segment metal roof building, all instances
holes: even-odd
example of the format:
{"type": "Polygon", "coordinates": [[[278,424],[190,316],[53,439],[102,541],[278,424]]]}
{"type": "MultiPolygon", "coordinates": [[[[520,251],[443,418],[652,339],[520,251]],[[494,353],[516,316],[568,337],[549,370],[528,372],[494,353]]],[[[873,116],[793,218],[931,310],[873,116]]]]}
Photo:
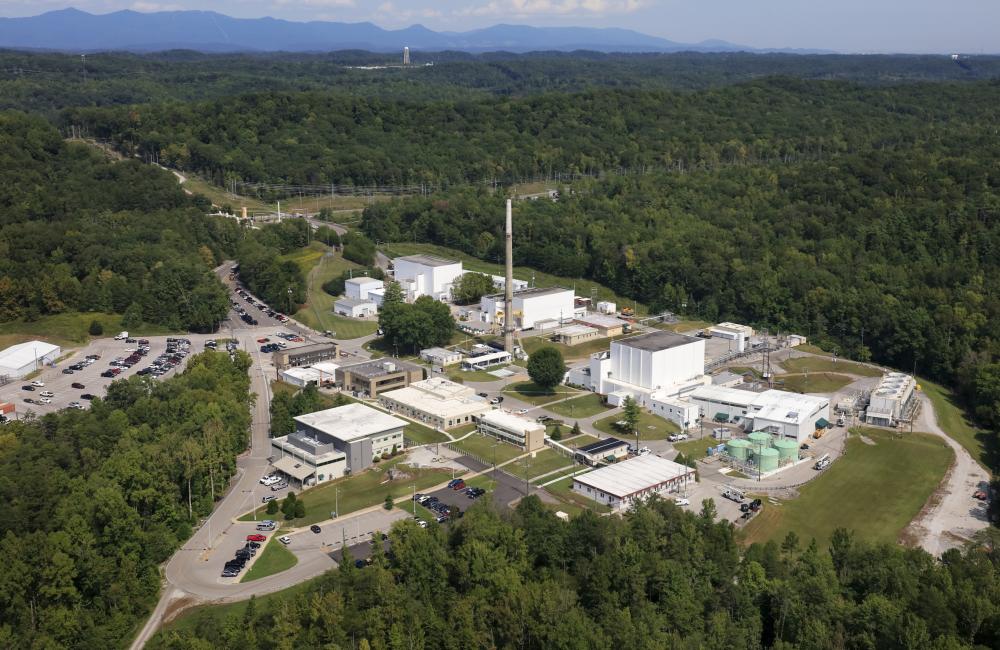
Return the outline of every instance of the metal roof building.
{"type": "Polygon", "coordinates": [[[636,502],[657,494],[678,491],[694,478],[694,469],[654,455],[650,454],[633,458],[574,477],[572,490],[616,510],[627,508],[636,502]]]}
{"type": "Polygon", "coordinates": [[[55,361],[62,353],[60,347],[43,341],[34,340],[11,346],[0,352],[0,378],[5,377],[10,380],[18,379],[55,361]]]}
{"type": "Polygon", "coordinates": [[[485,399],[478,396],[472,388],[440,377],[434,377],[413,383],[406,387],[381,393],[379,397],[380,402],[390,410],[420,421],[440,429],[447,429],[471,423],[477,418],[491,408],[485,399]]]}

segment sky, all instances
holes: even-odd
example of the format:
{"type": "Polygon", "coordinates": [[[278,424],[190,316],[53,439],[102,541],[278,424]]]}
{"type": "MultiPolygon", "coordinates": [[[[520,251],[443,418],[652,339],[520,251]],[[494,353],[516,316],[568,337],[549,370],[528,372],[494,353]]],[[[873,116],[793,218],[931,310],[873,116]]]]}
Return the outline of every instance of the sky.
{"type": "Polygon", "coordinates": [[[718,39],[758,48],[810,48],[852,52],[925,52],[1000,53],[1000,1],[994,0],[79,0],[0,0],[0,16],[28,16],[71,6],[96,14],[125,9],[147,12],[192,9],[212,10],[232,16],[250,18],[265,16],[299,21],[314,20],[354,22],[370,21],[388,29],[420,23],[433,30],[465,31],[502,22],[546,26],[622,27],[684,43],[718,39]]]}

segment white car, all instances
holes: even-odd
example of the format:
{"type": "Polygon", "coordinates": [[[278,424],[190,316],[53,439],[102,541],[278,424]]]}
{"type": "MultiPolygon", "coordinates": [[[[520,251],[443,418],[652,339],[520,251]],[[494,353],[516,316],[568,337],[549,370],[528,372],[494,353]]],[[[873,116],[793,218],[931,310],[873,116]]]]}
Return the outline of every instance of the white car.
{"type": "Polygon", "coordinates": [[[668,442],[676,442],[686,440],[689,436],[686,434],[672,434],[668,436],[668,442]]]}
{"type": "Polygon", "coordinates": [[[261,478],[259,482],[264,485],[267,486],[273,485],[281,481],[280,477],[273,475],[268,475],[261,478]]]}
{"type": "Polygon", "coordinates": [[[292,541],[290,537],[286,535],[285,536],[279,537],[278,540],[281,543],[285,545],[289,545],[292,541]]]}
{"type": "Polygon", "coordinates": [[[51,404],[52,400],[51,399],[46,397],[42,397],[37,400],[39,403],[44,404],[51,404]]]}
{"type": "Polygon", "coordinates": [[[690,506],[690,500],[686,498],[678,498],[674,500],[674,502],[677,506],[690,506]]]}
{"type": "Polygon", "coordinates": [[[31,381],[31,385],[35,387],[43,387],[45,386],[44,382],[37,380],[31,381]]]}
{"type": "Polygon", "coordinates": [[[49,398],[54,397],[54,393],[50,391],[43,391],[38,394],[42,397],[47,397],[49,398]]]}
{"type": "Polygon", "coordinates": [[[523,408],[514,411],[515,414],[519,415],[523,415],[527,413],[527,409],[523,408]]]}

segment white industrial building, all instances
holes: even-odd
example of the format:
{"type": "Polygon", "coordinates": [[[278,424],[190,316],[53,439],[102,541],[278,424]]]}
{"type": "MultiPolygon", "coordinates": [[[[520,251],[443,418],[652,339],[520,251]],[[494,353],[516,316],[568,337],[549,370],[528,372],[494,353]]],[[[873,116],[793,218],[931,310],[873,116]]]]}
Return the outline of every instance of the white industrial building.
{"type": "Polygon", "coordinates": [[[369,300],[344,297],[340,298],[335,301],[333,310],[337,315],[354,318],[360,318],[369,317],[375,315],[378,309],[376,304],[369,300]]]}
{"type": "Polygon", "coordinates": [[[476,355],[478,356],[470,356],[462,360],[462,365],[463,369],[472,370],[480,370],[499,365],[503,365],[511,363],[512,357],[510,353],[506,351],[497,351],[476,355]]]}
{"type": "MultiPolygon", "coordinates": [[[[532,329],[537,321],[555,319],[561,322],[573,318],[577,311],[572,290],[558,287],[522,289],[513,293],[513,322],[515,329],[522,330],[532,329]]],[[[480,306],[481,318],[484,322],[501,326],[505,324],[504,303],[504,293],[482,296],[480,306]]]]}
{"type": "Polygon", "coordinates": [[[482,433],[519,447],[528,452],[535,451],[544,447],[545,426],[537,422],[497,409],[486,411],[479,419],[478,430],[482,433]]]}
{"type": "Polygon", "coordinates": [[[402,450],[404,446],[403,430],[407,422],[365,405],[355,403],[295,417],[296,431],[288,435],[271,439],[274,469],[303,484],[320,483],[338,478],[350,472],[355,474],[372,465],[373,459],[394,450],[402,450]]]}
{"type": "Polygon", "coordinates": [[[596,305],[596,309],[599,313],[608,315],[612,315],[617,312],[617,308],[616,303],[608,301],[599,301],[596,305]]]}
{"type": "Polygon", "coordinates": [[[370,300],[369,295],[371,291],[384,290],[384,281],[379,279],[363,276],[359,277],[351,278],[345,281],[345,297],[360,300],[370,300]]]}
{"type": "Polygon", "coordinates": [[[684,431],[693,426],[700,419],[700,409],[696,404],[684,398],[663,396],[653,393],[650,397],[648,404],[650,412],[675,423],[684,431]]]}
{"type": "Polygon", "coordinates": [[[761,393],[713,385],[700,387],[690,393],[689,400],[699,407],[701,417],[715,420],[740,423],[744,429],[766,431],[780,437],[793,439],[802,442],[817,430],[829,425],[829,398],[777,390],[767,390],[761,393]]]}
{"type": "Polygon", "coordinates": [[[281,381],[301,388],[311,384],[316,385],[320,384],[321,373],[309,367],[290,367],[279,372],[281,381]]]}
{"type": "Polygon", "coordinates": [[[34,340],[11,346],[0,352],[0,378],[6,378],[10,380],[19,379],[54,362],[62,355],[61,347],[42,341],[34,340]]]}
{"type": "Polygon", "coordinates": [[[650,454],[633,458],[573,477],[573,491],[616,510],[622,510],[656,495],[681,492],[694,478],[694,469],[654,455],[650,454]]]}
{"type": "Polygon", "coordinates": [[[420,358],[426,362],[439,367],[445,367],[459,363],[463,359],[463,354],[459,351],[438,347],[425,349],[420,351],[420,358]]]}
{"type": "MultiPolygon", "coordinates": [[[[500,291],[505,290],[506,281],[504,276],[496,275],[490,275],[495,288],[500,291]]],[[[520,291],[528,288],[529,284],[527,281],[512,278],[512,287],[514,291],[520,291]]]]}
{"type": "Polygon", "coordinates": [[[906,412],[913,398],[916,383],[913,377],[902,373],[894,372],[883,376],[879,384],[872,393],[868,407],[865,414],[865,423],[880,426],[894,426],[906,412]]]}
{"type": "Polygon", "coordinates": [[[430,255],[420,254],[393,258],[394,278],[401,286],[405,301],[411,303],[421,296],[428,295],[436,300],[447,301],[452,300],[452,287],[459,277],[464,274],[462,262],[449,260],[430,255]]]}
{"type": "Polygon", "coordinates": [[[611,342],[609,352],[596,354],[591,357],[589,365],[589,377],[583,377],[579,372],[571,374],[571,380],[587,386],[585,379],[589,378],[589,389],[607,396],[610,404],[619,405],[626,396],[632,396],[640,405],[648,406],[654,393],[657,399],[673,397],[710,381],[704,374],[705,340],[665,331],[658,331],[611,342]]]}
{"type": "Polygon", "coordinates": [[[733,349],[738,352],[744,352],[754,332],[753,328],[748,326],[729,322],[726,322],[715,325],[707,330],[708,334],[715,338],[720,338],[726,340],[733,341],[733,349]]]}
{"type": "Polygon", "coordinates": [[[440,377],[435,377],[413,383],[406,387],[379,394],[379,402],[391,411],[419,421],[442,430],[473,423],[482,415],[492,408],[484,398],[478,396],[473,389],[440,377]]]}

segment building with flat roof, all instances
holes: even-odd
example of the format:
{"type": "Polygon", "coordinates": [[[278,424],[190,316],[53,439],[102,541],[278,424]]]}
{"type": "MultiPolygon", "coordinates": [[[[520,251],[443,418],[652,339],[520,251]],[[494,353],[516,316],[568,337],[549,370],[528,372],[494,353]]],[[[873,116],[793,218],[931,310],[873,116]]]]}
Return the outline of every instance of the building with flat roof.
{"type": "MultiPolygon", "coordinates": [[[[494,286],[498,291],[505,291],[506,280],[504,276],[500,275],[490,275],[489,277],[492,279],[494,286]]],[[[512,287],[514,291],[517,291],[529,288],[529,283],[526,281],[513,278],[512,283],[512,287]]]]}
{"type": "Polygon", "coordinates": [[[503,351],[497,351],[493,352],[488,352],[468,357],[462,360],[462,368],[470,370],[480,370],[499,365],[509,364],[512,360],[511,352],[503,351]]]}
{"type": "Polygon", "coordinates": [[[697,388],[688,395],[690,401],[699,407],[701,415],[706,418],[720,422],[741,422],[746,418],[752,419],[751,407],[755,399],[760,395],[756,392],[718,385],[709,385],[697,388]]]}
{"type": "Polygon", "coordinates": [[[444,348],[436,347],[425,349],[420,351],[420,358],[426,362],[435,366],[444,367],[456,364],[462,360],[463,356],[461,352],[444,348]]]}
{"type": "Polygon", "coordinates": [[[552,337],[560,343],[570,346],[574,346],[590,340],[602,338],[600,331],[595,328],[579,324],[574,324],[562,327],[552,332],[552,337]]]}
{"type": "Polygon", "coordinates": [[[417,420],[435,428],[443,430],[474,423],[476,419],[491,408],[488,402],[483,398],[478,396],[473,389],[441,377],[434,377],[413,383],[406,387],[380,393],[379,402],[392,412],[417,420]]]}
{"type": "Polygon", "coordinates": [[[493,409],[485,412],[479,419],[477,428],[480,432],[521,448],[528,452],[532,452],[544,447],[545,426],[535,421],[518,416],[499,409],[493,409]]]}
{"type": "Polygon", "coordinates": [[[654,393],[650,395],[648,406],[651,413],[673,422],[679,426],[682,431],[686,431],[700,420],[700,410],[698,406],[686,398],[671,397],[654,393]]]}
{"type": "Polygon", "coordinates": [[[636,457],[573,477],[573,491],[619,511],[645,500],[653,496],[679,492],[685,488],[688,483],[694,480],[694,469],[654,455],[650,454],[636,457]]]}
{"type": "Polygon", "coordinates": [[[319,385],[321,377],[321,373],[310,367],[291,367],[279,372],[280,379],[284,382],[301,388],[310,385],[319,385]]]}
{"type": "Polygon", "coordinates": [[[590,389],[607,396],[610,404],[619,405],[629,395],[643,406],[648,406],[653,393],[660,398],[674,397],[685,391],[710,381],[704,374],[705,340],[668,331],[654,332],[612,341],[609,352],[592,355],[589,364],[590,389]]]}
{"type": "Polygon", "coordinates": [[[452,288],[457,279],[465,273],[461,262],[423,254],[393,258],[394,280],[400,284],[406,302],[414,302],[419,296],[427,295],[437,300],[450,301],[452,297],[452,288]]]}
{"type": "Polygon", "coordinates": [[[689,397],[691,402],[699,406],[701,416],[721,422],[738,422],[745,428],[769,432],[776,436],[803,441],[818,429],[826,427],[829,422],[829,399],[824,397],[794,393],[778,390],[767,390],[761,393],[719,386],[704,386],[692,391],[689,397]]]}
{"type": "Polygon", "coordinates": [[[893,426],[904,416],[912,402],[916,383],[913,377],[904,373],[894,372],[883,376],[880,382],[871,394],[870,402],[865,413],[865,423],[880,426],[893,426]]]}
{"type": "Polygon", "coordinates": [[[19,379],[56,361],[62,354],[60,346],[37,340],[12,345],[0,352],[0,384],[5,379],[9,381],[19,379]]]}
{"type": "Polygon", "coordinates": [[[750,339],[754,333],[754,329],[748,326],[729,322],[723,322],[707,329],[707,333],[714,338],[719,338],[734,342],[730,344],[736,352],[744,352],[750,339]]]}
{"type": "Polygon", "coordinates": [[[376,399],[381,393],[403,387],[424,379],[424,367],[394,358],[381,358],[377,359],[339,367],[336,371],[337,382],[343,390],[365,395],[376,399]]]}
{"type": "Polygon", "coordinates": [[[381,290],[385,287],[383,280],[378,279],[365,276],[360,276],[345,280],[345,297],[360,300],[370,300],[369,293],[375,290],[381,290]]]}
{"type": "MultiPolygon", "coordinates": [[[[515,329],[525,330],[534,328],[536,321],[556,318],[560,323],[574,317],[576,311],[573,290],[559,287],[532,288],[513,291],[513,320],[515,329]]],[[[504,311],[505,296],[502,292],[481,297],[480,304],[481,318],[484,322],[502,327],[506,321],[504,311]]]]}
{"type": "MultiPolygon", "coordinates": [[[[601,336],[608,337],[620,336],[624,333],[625,321],[614,316],[601,313],[589,313],[582,317],[576,317],[575,321],[580,324],[600,330],[601,336]]],[[[600,305],[605,303],[597,303],[600,305]]]]}
{"type": "Polygon", "coordinates": [[[372,316],[376,314],[378,310],[376,303],[366,298],[362,299],[346,297],[337,299],[334,303],[333,312],[339,315],[352,318],[360,318],[372,316]]]}
{"type": "Polygon", "coordinates": [[[575,456],[576,460],[588,465],[593,466],[606,462],[614,462],[622,458],[628,457],[629,443],[613,437],[608,437],[580,447],[576,449],[575,456]]]}
{"type": "Polygon", "coordinates": [[[374,457],[404,449],[403,430],[407,422],[362,404],[354,403],[294,417],[297,431],[271,440],[275,469],[301,484],[319,483],[338,478],[348,473],[357,473],[372,465],[374,457]]]}
{"type": "Polygon", "coordinates": [[[339,348],[336,342],[327,342],[280,350],[273,353],[272,357],[274,366],[280,370],[288,367],[309,366],[319,362],[337,358],[339,348]]]}

